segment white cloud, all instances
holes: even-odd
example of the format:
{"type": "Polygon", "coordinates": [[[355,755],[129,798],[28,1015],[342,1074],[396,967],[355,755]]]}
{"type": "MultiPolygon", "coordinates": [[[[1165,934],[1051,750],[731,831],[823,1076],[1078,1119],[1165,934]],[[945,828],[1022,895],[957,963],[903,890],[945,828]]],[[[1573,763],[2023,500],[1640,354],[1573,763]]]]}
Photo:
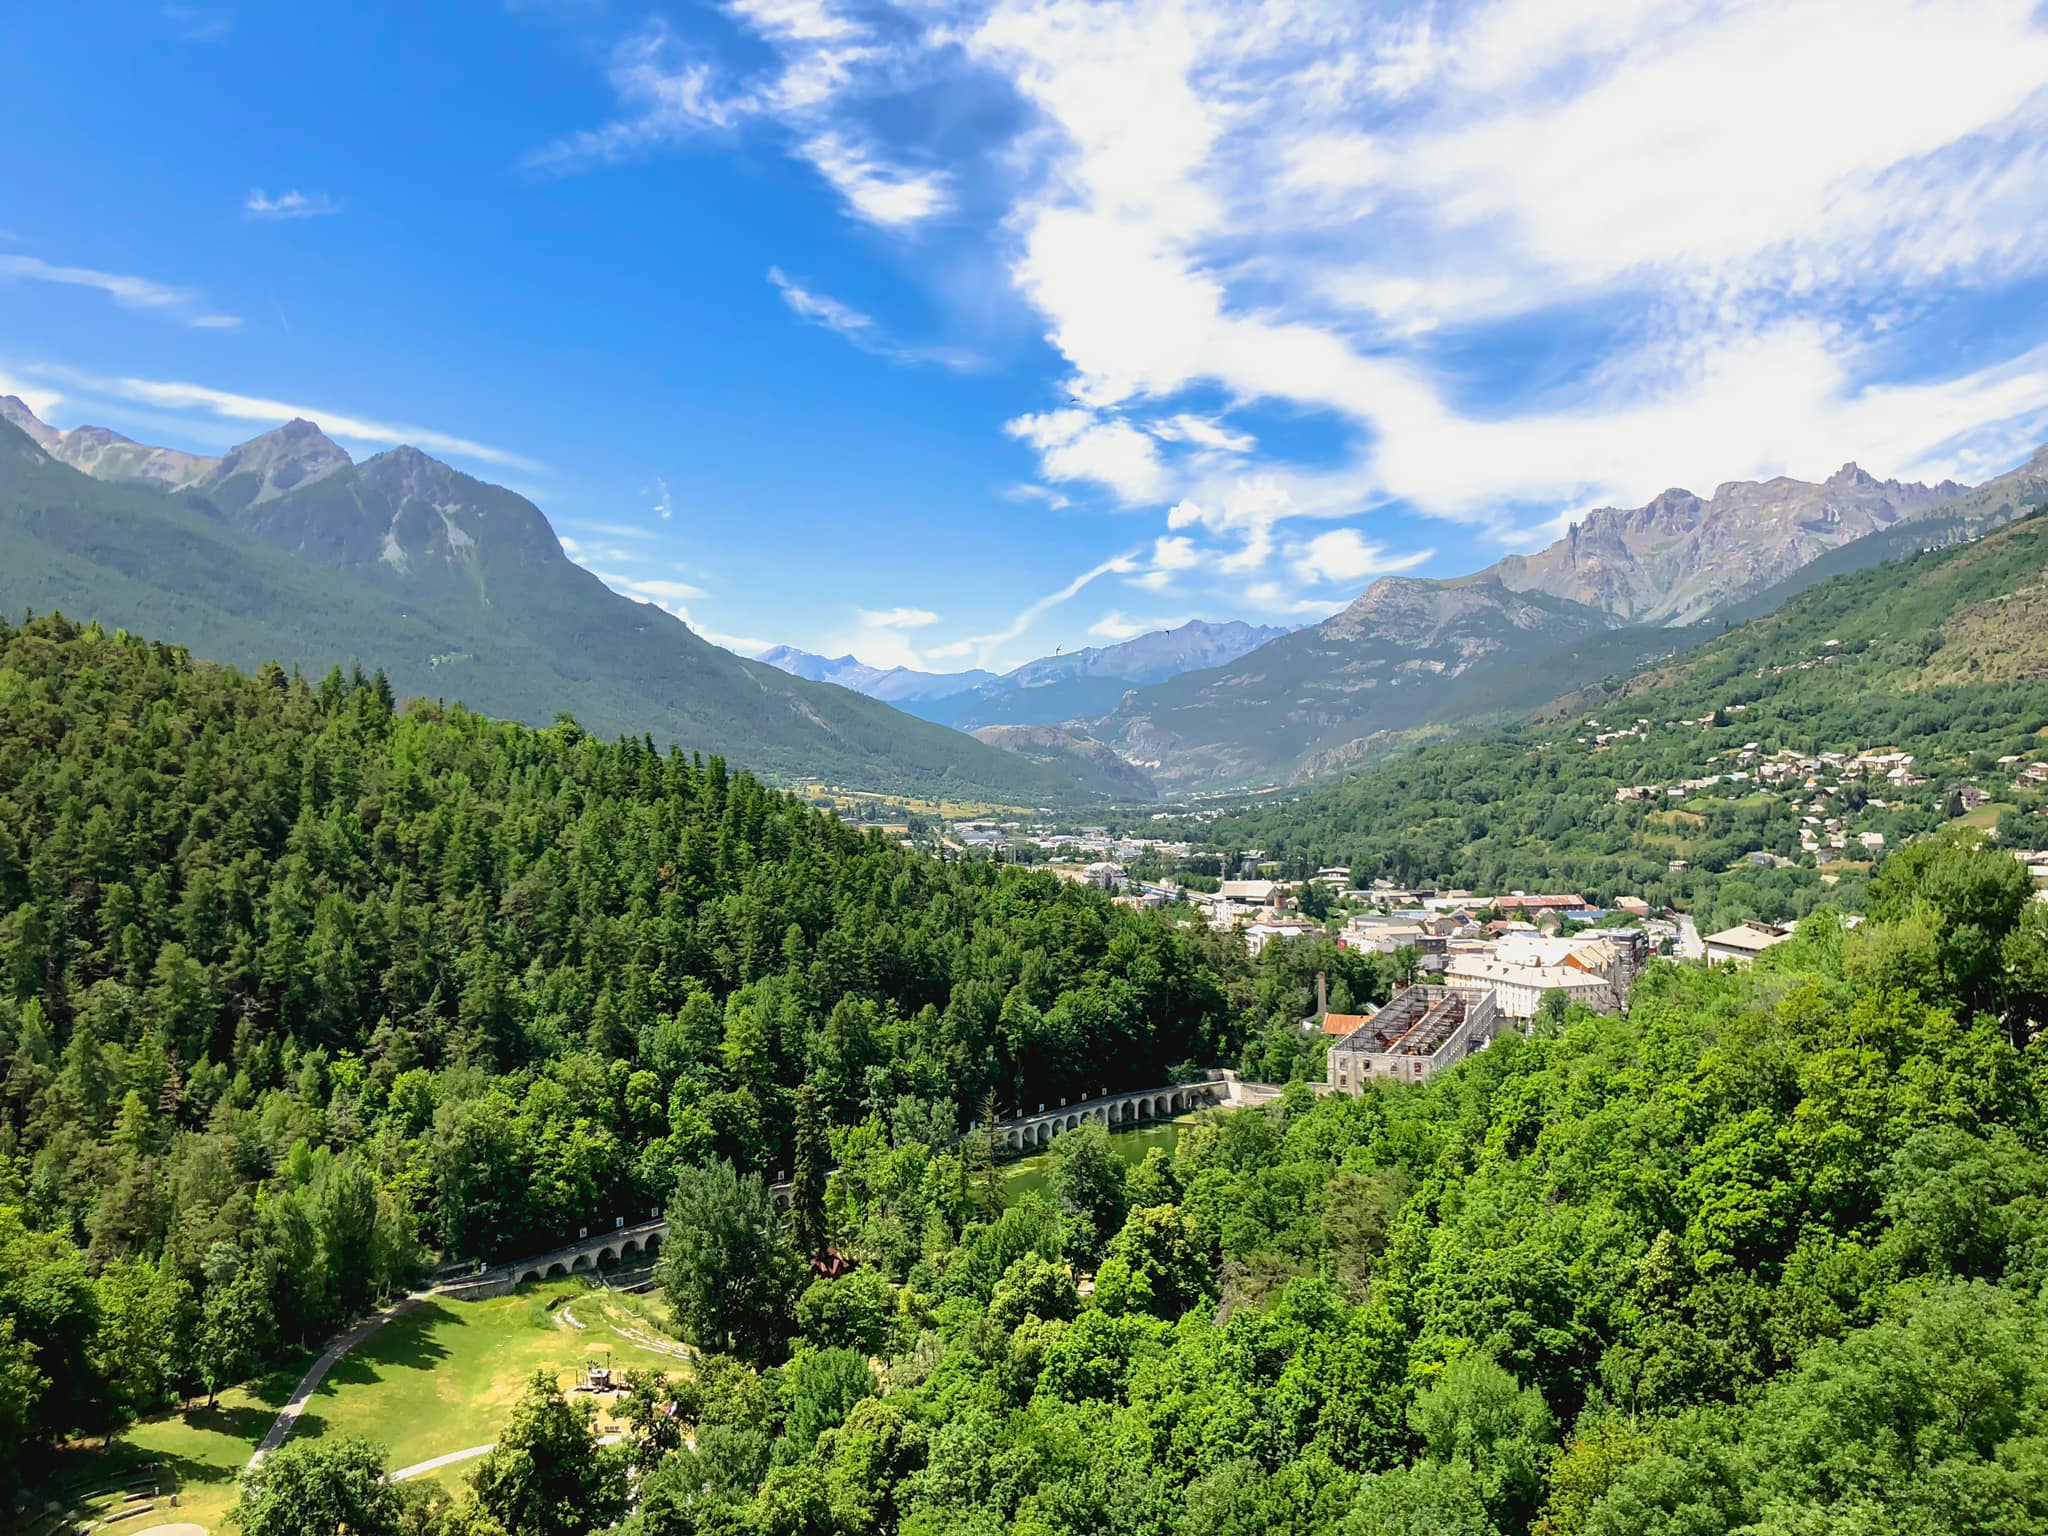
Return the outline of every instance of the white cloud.
{"type": "Polygon", "coordinates": [[[310,419],[332,436],[385,445],[409,444],[426,451],[455,455],[493,465],[535,471],[543,467],[523,456],[428,427],[389,423],[317,407],[226,391],[188,382],[151,380],[131,377],[98,378],[47,365],[35,370],[82,391],[174,411],[198,411],[220,419],[258,424],[267,429],[294,418],[310,419]]]}
{"type": "MultiPolygon", "coordinates": [[[[974,221],[1063,366],[1061,406],[1008,420],[1050,486],[1101,485],[1127,506],[1161,506],[1188,564],[1134,556],[1121,576],[1150,592],[1219,577],[1284,613],[1328,605],[1295,594],[1423,558],[1373,530],[1371,515],[1389,504],[1467,525],[1488,555],[1576,508],[1641,502],[1666,486],[1825,470],[1851,456],[1886,473],[1978,476],[2004,466],[2048,420],[2048,339],[2017,284],[2048,272],[2048,23],[2035,0],[1430,0],[1361,7],[1348,0],[981,0],[883,10],[816,0],[727,0],[725,11],[760,47],[720,66],[658,28],[638,34],[612,61],[618,118],[560,151],[567,169],[718,129],[757,130],[821,171],[856,219],[890,229],[974,221]],[[1890,329],[1956,294],[2014,310],[2001,353],[1989,325],[1940,352],[1890,329]],[[923,110],[953,94],[1002,104],[968,132],[958,112],[923,110]],[[1347,526],[1290,536],[1303,519],[1347,526]]],[[[792,312],[886,356],[894,345],[870,315],[774,273],[792,312]]],[[[958,285],[950,250],[931,280],[958,285]]],[[[1059,506],[1060,490],[1006,491],[1059,506]]]]}
{"type": "Polygon", "coordinates": [[[1345,598],[1331,599],[1312,597],[1297,597],[1292,589],[1279,581],[1266,581],[1253,584],[1245,590],[1245,598],[1256,607],[1274,614],[1306,616],[1317,619],[1325,618],[1346,607],[1350,600],[1345,598]]]}
{"type": "Polygon", "coordinates": [[[1001,629],[988,634],[971,637],[971,643],[978,653],[983,667],[996,664],[993,659],[1012,642],[1022,637],[1049,611],[1070,600],[1093,582],[1107,575],[1128,573],[1137,567],[1135,552],[1112,557],[1085,571],[1060,588],[1025,606],[1001,629]]]}
{"type": "Polygon", "coordinates": [[[964,350],[944,347],[918,347],[897,343],[873,317],[792,278],[779,267],[771,267],[766,276],[777,289],[787,307],[800,317],[839,336],[867,352],[893,361],[909,363],[935,363],[961,371],[970,371],[980,366],[980,360],[964,350]]]}
{"type": "Polygon", "coordinates": [[[937,173],[912,170],[886,163],[869,149],[852,142],[838,132],[824,132],[813,137],[802,145],[803,153],[863,221],[889,228],[908,227],[944,211],[948,205],[947,178],[937,173]]]}
{"type": "Polygon", "coordinates": [[[1157,501],[1166,489],[1166,477],[1152,439],[1124,420],[1102,418],[1081,409],[1066,408],[1043,413],[1022,415],[1006,423],[1004,430],[1038,450],[1042,474],[1057,481],[1089,480],[1104,485],[1129,505],[1157,501]]]}
{"type": "Polygon", "coordinates": [[[1436,554],[1433,548],[1395,554],[1382,545],[1365,540],[1356,528],[1345,527],[1319,534],[1290,548],[1291,565],[1298,579],[1305,584],[1331,583],[1350,584],[1371,576],[1409,571],[1425,563],[1436,554]]]}
{"type": "Polygon", "coordinates": [[[656,20],[618,43],[612,52],[607,77],[621,109],[619,116],[595,129],[574,131],[526,154],[521,163],[528,171],[562,175],[632,160],[711,130],[727,129],[754,110],[751,104],[722,95],[712,63],[687,51],[664,22],[656,20]]]}
{"type": "Polygon", "coordinates": [[[272,198],[262,188],[255,188],[250,192],[244,203],[244,212],[251,219],[265,221],[284,221],[335,214],[340,211],[340,205],[326,194],[305,194],[295,188],[272,198]]]}
{"type": "Polygon", "coordinates": [[[909,630],[927,627],[939,622],[939,615],[927,609],[900,606],[887,610],[859,610],[859,617],[862,625],[899,630],[909,630]]]}
{"type": "Polygon", "coordinates": [[[26,255],[0,254],[0,279],[10,278],[98,290],[125,308],[162,314],[194,328],[211,329],[233,328],[242,322],[235,316],[205,311],[193,290],[138,276],[107,272],[85,267],[54,264],[26,255]]]}
{"type": "Polygon", "coordinates": [[[682,605],[691,600],[705,597],[707,592],[693,584],[672,579],[635,577],[606,571],[593,571],[604,583],[615,591],[640,601],[652,603],[687,620],[687,611],[682,605]]]}
{"type": "Polygon", "coordinates": [[[65,398],[62,393],[45,386],[17,379],[0,371],[0,395],[11,395],[21,400],[33,414],[47,422],[50,414],[65,398]]]}
{"type": "Polygon", "coordinates": [[[1062,510],[1072,505],[1071,499],[1063,494],[1041,485],[1026,482],[1014,484],[1006,488],[1002,493],[1006,499],[1014,501],[1038,501],[1053,510],[1062,510]]]}
{"type": "Polygon", "coordinates": [[[1106,613],[1088,628],[1088,632],[1091,636],[1113,642],[1125,641],[1140,635],[1179,628],[1190,621],[1189,616],[1147,619],[1131,617],[1116,609],[1106,613]]]}
{"type": "Polygon", "coordinates": [[[1189,444],[1199,449],[1234,454],[1246,454],[1257,448],[1256,439],[1250,435],[1227,427],[1212,418],[1183,413],[1150,424],[1148,430],[1164,441],[1189,444]]]}
{"type": "Polygon", "coordinates": [[[933,661],[964,659],[972,655],[976,649],[974,640],[968,639],[928,647],[924,654],[933,661]]]}
{"type": "Polygon", "coordinates": [[[662,520],[667,520],[672,516],[673,506],[670,490],[664,477],[656,475],[651,486],[644,489],[642,495],[653,495],[652,509],[662,520]]]}

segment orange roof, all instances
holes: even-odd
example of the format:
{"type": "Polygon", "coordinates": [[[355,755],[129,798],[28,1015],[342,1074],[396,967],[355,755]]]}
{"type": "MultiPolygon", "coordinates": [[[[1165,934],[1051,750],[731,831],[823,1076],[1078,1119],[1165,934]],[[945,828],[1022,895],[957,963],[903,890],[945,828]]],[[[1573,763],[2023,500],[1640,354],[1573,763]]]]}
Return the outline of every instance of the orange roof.
{"type": "Polygon", "coordinates": [[[1346,1036],[1363,1026],[1372,1015],[1329,1012],[1324,1015],[1322,1027],[1324,1034],[1332,1036],[1346,1036]]]}

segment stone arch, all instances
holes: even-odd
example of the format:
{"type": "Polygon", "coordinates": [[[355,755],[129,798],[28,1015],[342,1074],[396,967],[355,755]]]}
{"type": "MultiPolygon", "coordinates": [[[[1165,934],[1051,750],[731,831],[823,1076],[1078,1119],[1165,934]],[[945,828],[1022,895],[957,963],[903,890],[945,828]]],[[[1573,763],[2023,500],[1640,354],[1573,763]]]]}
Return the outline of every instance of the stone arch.
{"type": "Polygon", "coordinates": [[[597,1267],[601,1269],[608,1267],[615,1267],[619,1261],[619,1253],[614,1247],[607,1245],[599,1250],[597,1257],[597,1267]]]}
{"type": "Polygon", "coordinates": [[[1153,1110],[1156,1118],[1165,1118],[1170,1116],[1171,1112],[1167,1095],[1161,1094],[1155,1097],[1153,1103],[1153,1110]]]}
{"type": "Polygon", "coordinates": [[[662,1242],[663,1234],[658,1232],[652,1232],[647,1234],[643,1242],[643,1253],[651,1259],[658,1251],[662,1242]]]}
{"type": "Polygon", "coordinates": [[[1040,1146],[1047,1144],[1052,1139],[1053,1129],[1051,1121],[1041,1121],[1037,1128],[1037,1141],[1040,1146]]]}
{"type": "Polygon", "coordinates": [[[1015,1151],[1019,1150],[1020,1144],[1018,1131],[1015,1127],[1005,1130],[1005,1143],[1008,1150],[1015,1151]]]}
{"type": "Polygon", "coordinates": [[[565,1277],[569,1271],[559,1260],[550,1264],[543,1278],[550,1279],[565,1277]]]}
{"type": "Polygon", "coordinates": [[[1076,1113],[1069,1113],[1065,1118],[1065,1129],[1070,1130],[1074,1129],[1079,1125],[1081,1117],[1076,1113]]]}
{"type": "Polygon", "coordinates": [[[530,1268],[521,1273],[514,1282],[515,1287],[529,1282],[538,1280],[540,1276],[537,1270],[530,1268]]]}
{"type": "Polygon", "coordinates": [[[571,1273],[579,1272],[593,1267],[591,1256],[585,1252],[575,1256],[570,1265],[571,1273]]]}
{"type": "Polygon", "coordinates": [[[635,1256],[639,1251],[639,1245],[636,1239],[626,1238],[621,1245],[620,1254],[622,1259],[635,1256]]]}

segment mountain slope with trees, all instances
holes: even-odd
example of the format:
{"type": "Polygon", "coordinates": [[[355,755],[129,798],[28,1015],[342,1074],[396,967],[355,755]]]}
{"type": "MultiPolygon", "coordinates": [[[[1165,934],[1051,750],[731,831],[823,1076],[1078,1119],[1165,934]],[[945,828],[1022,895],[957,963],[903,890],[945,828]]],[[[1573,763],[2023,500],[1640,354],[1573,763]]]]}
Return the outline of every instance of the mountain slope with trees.
{"type": "Polygon", "coordinates": [[[1978,780],[2005,800],[2038,799],[2013,789],[2014,766],[1996,760],[2039,758],[2048,721],[2048,671],[2039,623],[2048,568],[2048,516],[2037,512],[1983,537],[1835,577],[1802,591],[1773,613],[1730,630],[1679,657],[1569,693],[1525,720],[1487,734],[1414,748],[1346,779],[1218,821],[1201,833],[1229,845],[1262,847],[1304,866],[1348,862],[1355,875],[1492,890],[1568,888],[1599,896],[1632,893],[1696,908],[1715,921],[1794,918],[1826,894],[1816,869],[1742,869],[1748,853],[1796,854],[1801,807],[1792,798],[1744,794],[1616,802],[1616,790],[1638,785],[1666,786],[1735,766],[1721,758],[1754,742],[1759,753],[1905,750],[1932,787],[1892,814],[1893,838],[1939,825],[1951,786],[1978,780]],[[1670,869],[1679,817],[1686,820],[1687,871],[1670,869]],[[1600,743],[1601,729],[1631,731],[1600,743]]]}
{"type": "Polygon", "coordinates": [[[542,723],[565,711],[602,734],[630,733],[729,757],[782,778],[814,776],[849,786],[1029,805],[1119,794],[1110,783],[1077,781],[842,689],[807,682],[707,643],[667,611],[619,595],[566,557],[542,513],[527,500],[402,447],[355,466],[304,423],[246,444],[180,494],[84,474],[54,459],[14,426],[0,422],[0,612],[56,610],[183,644],[211,658],[250,667],[274,659],[315,672],[352,662],[383,671],[401,695],[455,699],[499,717],[542,723]]]}
{"type": "MultiPolygon", "coordinates": [[[[164,645],[46,617],[0,630],[0,1480],[17,1453],[240,1380],[282,1349],[312,1342],[420,1272],[427,1252],[483,1257],[545,1249],[595,1223],[660,1207],[683,1167],[720,1159],[771,1179],[849,1128],[936,1147],[982,1112],[1161,1082],[1176,1064],[1234,1058],[1253,976],[1241,945],[1038,873],[932,860],[824,816],[728,767],[627,739],[608,745],[565,722],[542,732],[423,702],[399,710],[384,679],[332,674],[316,687],[271,665],[245,676],[164,645]]],[[[868,1236],[878,1250],[914,1255],[926,1233],[880,1223],[868,1236]]]]}

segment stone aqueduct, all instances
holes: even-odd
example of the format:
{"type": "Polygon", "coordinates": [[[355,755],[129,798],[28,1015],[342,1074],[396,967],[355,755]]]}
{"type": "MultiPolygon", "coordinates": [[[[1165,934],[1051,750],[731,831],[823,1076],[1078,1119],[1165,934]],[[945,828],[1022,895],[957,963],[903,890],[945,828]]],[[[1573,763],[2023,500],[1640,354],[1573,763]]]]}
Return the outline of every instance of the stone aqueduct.
{"type": "Polygon", "coordinates": [[[1021,1116],[998,1123],[995,1131],[1001,1145],[1008,1151],[1023,1152],[1049,1143],[1055,1136],[1093,1119],[1113,1130],[1131,1127],[1145,1121],[1170,1118],[1194,1108],[1219,1103],[1230,1097],[1230,1082],[1215,1079],[1102,1097],[1021,1116]]]}
{"type": "MultiPolygon", "coordinates": [[[[1241,1084],[1231,1072],[1190,1083],[1110,1095],[1039,1110],[999,1122],[995,1128],[998,1145],[1006,1152],[1022,1153],[1046,1146],[1059,1134],[1093,1120],[1115,1131],[1170,1117],[1201,1106],[1259,1101],[1275,1092],[1260,1085],[1241,1084]]],[[[466,1276],[453,1277],[432,1288],[437,1293],[460,1299],[479,1299],[508,1293],[524,1283],[592,1271],[655,1254],[667,1232],[667,1220],[658,1217],[644,1222],[596,1232],[554,1250],[466,1276]]],[[[777,1204],[787,1206],[790,1185],[784,1181],[770,1186],[777,1204]]]]}

